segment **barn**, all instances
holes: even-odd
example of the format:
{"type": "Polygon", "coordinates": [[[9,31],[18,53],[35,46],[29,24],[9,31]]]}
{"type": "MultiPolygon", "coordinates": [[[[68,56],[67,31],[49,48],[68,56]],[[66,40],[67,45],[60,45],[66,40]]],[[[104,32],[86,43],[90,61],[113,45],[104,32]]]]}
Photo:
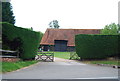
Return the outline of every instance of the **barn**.
{"type": "Polygon", "coordinates": [[[40,44],[43,48],[44,51],[49,51],[47,50],[54,51],[74,51],[75,49],[75,35],[80,34],[100,34],[100,29],[52,29],[48,28],[43,36],[41,41],[40,44]]]}

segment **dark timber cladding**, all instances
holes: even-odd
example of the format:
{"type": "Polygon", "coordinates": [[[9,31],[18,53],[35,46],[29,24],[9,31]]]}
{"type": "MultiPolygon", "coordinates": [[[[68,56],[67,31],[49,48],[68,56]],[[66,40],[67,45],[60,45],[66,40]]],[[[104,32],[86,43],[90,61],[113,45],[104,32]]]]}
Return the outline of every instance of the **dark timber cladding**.
{"type": "Polygon", "coordinates": [[[69,51],[67,50],[71,51],[69,50],[74,50],[75,46],[75,40],[74,42],[75,38],[75,35],[80,34],[100,34],[100,29],[47,29],[40,43],[40,45],[44,46],[44,50],[47,51],[48,49],[54,51],[69,51]]]}
{"type": "Polygon", "coordinates": [[[67,41],[65,40],[55,40],[55,51],[67,51],[67,41]]]}

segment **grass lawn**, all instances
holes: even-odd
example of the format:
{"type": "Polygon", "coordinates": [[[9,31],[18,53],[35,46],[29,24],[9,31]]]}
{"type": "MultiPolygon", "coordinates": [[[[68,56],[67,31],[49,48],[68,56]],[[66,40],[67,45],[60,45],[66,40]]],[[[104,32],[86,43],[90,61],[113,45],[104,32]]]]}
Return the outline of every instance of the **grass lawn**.
{"type": "Polygon", "coordinates": [[[70,52],[54,52],[54,56],[59,58],[68,59],[70,58],[70,52]]]}
{"type": "Polygon", "coordinates": [[[10,72],[24,67],[37,63],[39,61],[20,61],[18,62],[2,62],[2,71],[3,73],[8,72],[10,72]]]}
{"type": "Polygon", "coordinates": [[[101,61],[82,61],[82,62],[90,64],[103,64],[116,65],[120,65],[117,60],[110,61],[108,60],[104,60],[106,61],[103,60],[101,61]]]}

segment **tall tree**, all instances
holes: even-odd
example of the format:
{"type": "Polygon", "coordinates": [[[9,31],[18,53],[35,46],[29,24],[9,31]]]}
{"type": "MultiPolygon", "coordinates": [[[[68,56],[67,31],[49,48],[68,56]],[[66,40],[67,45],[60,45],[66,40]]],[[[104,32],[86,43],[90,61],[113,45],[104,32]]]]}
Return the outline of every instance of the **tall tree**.
{"type": "Polygon", "coordinates": [[[119,29],[118,25],[117,25],[114,23],[107,25],[104,27],[105,28],[101,30],[101,34],[108,35],[114,35],[118,34],[118,27],[119,29]]]}
{"type": "Polygon", "coordinates": [[[118,24],[118,32],[120,35],[120,24],[118,24]]]}
{"type": "Polygon", "coordinates": [[[54,20],[49,23],[49,27],[58,29],[60,26],[58,25],[58,21],[56,20],[54,20]]]}
{"type": "MultiPolygon", "coordinates": [[[[2,2],[0,0],[0,22],[2,22],[2,2]]],[[[2,28],[1,25],[0,28],[2,28]]]]}
{"type": "Polygon", "coordinates": [[[10,2],[2,2],[2,22],[9,22],[7,23],[15,24],[15,16],[13,16],[13,14],[12,7],[10,2]]]}

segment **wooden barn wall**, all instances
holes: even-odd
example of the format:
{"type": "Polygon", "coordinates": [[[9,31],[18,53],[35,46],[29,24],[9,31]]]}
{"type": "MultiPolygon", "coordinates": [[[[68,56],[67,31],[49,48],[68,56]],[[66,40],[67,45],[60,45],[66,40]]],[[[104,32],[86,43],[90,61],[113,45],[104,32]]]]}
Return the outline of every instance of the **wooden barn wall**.
{"type": "MultiPolygon", "coordinates": [[[[48,50],[49,49],[49,51],[55,51],[54,48],[56,47],[53,45],[42,45],[46,47],[46,48],[49,48],[47,49],[45,50],[44,48],[44,51],[48,51],[48,50]]],[[[75,46],[67,46],[67,50],[68,52],[75,51],[75,46]]]]}

